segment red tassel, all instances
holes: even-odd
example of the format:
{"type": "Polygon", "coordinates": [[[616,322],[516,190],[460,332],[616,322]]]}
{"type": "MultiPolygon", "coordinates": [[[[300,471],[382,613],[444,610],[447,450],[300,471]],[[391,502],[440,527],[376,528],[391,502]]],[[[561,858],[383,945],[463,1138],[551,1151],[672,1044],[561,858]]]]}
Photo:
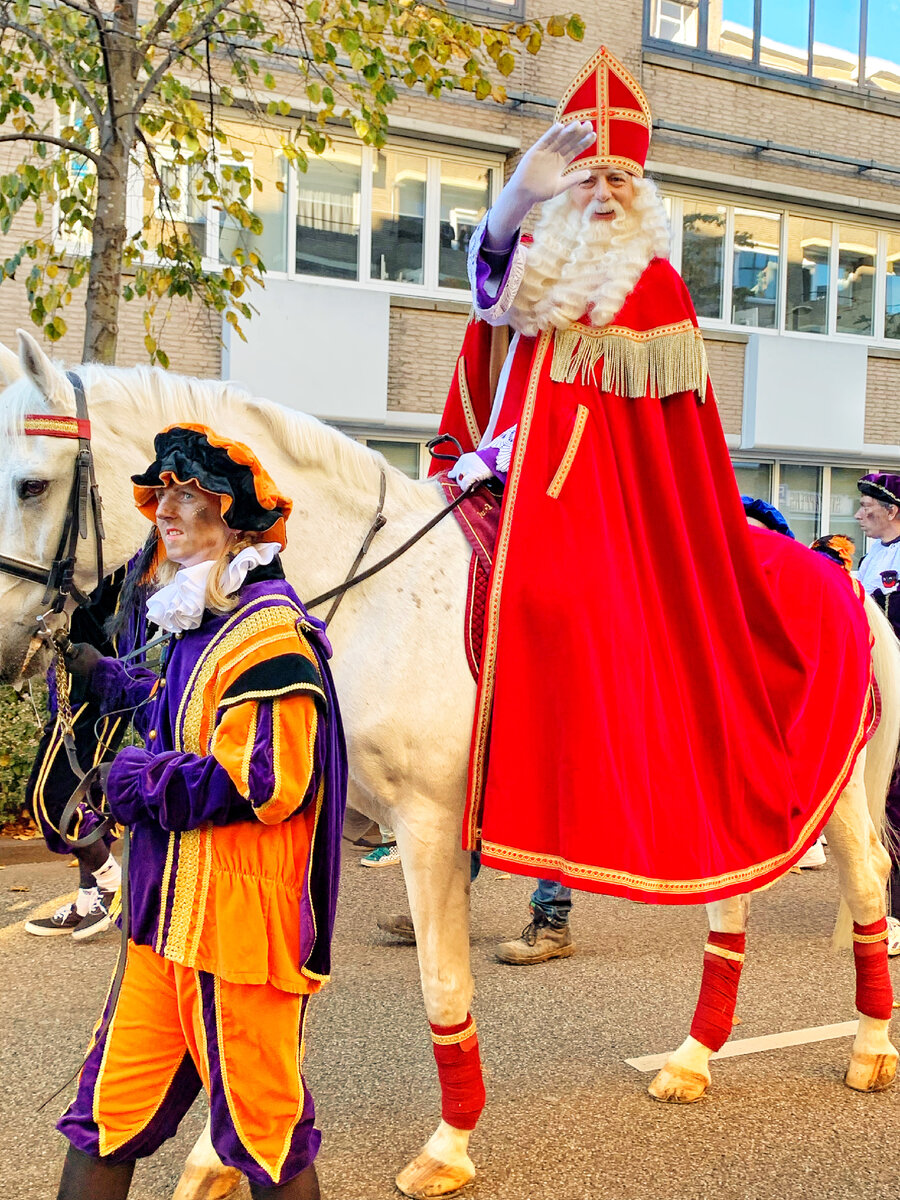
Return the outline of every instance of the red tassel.
{"type": "Polygon", "coordinates": [[[888,966],[887,945],[887,920],[883,917],[877,921],[866,925],[853,924],[854,954],[856,974],[856,1007],[859,1012],[873,1018],[886,1020],[892,1018],[893,990],[888,966]]]}
{"type": "Polygon", "coordinates": [[[713,1051],[721,1049],[732,1030],[745,946],[745,934],[710,932],[705,953],[701,988],[690,1032],[696,1040],[713,1051]],[[725,951],[724,955],[715,951],[725,951]]]}
{"type": "Polygon", "coordinates": [[[462,1024],[450,1026],[431,1025],[434,1052],[442,1094],[442,1118],[456,1129],[473,1130],[486,1103],[476,1026],[470,1014],[466,1019],[462,1024]]]}

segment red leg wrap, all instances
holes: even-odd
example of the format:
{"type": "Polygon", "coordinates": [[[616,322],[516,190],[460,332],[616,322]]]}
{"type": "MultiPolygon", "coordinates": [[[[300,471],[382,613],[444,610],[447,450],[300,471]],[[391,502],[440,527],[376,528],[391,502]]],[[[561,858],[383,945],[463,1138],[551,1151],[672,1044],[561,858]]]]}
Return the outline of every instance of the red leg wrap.
{"type": "Polygon", "coordinates": [[[710,932],[705,951],[701,988],[690,1032],[696,1040],[713,1051],[721,1049],[732,1030],[745,947],[745,934],[710,932]]]}
{"type": "Polygon", "coordinates": [[[879,1019],[890,1019],[892,1014],[893,992],[888,966],[887,945],[887,919],[883,917],[877,921],[866,925],[853,924],[853,944],[856,975],[856,1008],[862,1014],[879,1019]]]}
{"type": "Polygon", "coordinates": [[[451,1126],[464,1130],[473,1130],[486,1103],[476,1026],[470,1014],[460,1025],[449,1026],[431,1025],[434,1052],[442,1094],[442,1117],[451,1126]]]}

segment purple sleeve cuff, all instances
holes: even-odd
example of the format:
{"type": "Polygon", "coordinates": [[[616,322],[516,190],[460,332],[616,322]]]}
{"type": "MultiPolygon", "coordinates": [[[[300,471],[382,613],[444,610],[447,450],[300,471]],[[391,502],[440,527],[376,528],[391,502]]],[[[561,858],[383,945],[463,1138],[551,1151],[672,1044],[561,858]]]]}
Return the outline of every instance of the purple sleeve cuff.
{"type": "Polygon", "coordinates": [[[487,224],[487,214],[480,223],[470,241],[468,266],[474,302],[478,314],[488,321],[501,319],[511,304],[519,285],[524,268],[524,251],[519,240],[518,230],[507,249],[489,249],[484,246],[487,224]]]}
{"type": "Polygon", "coordinates": [[[507,477],[507,472],[499,468],[497,464],[499,452],[499,448],[490,443],[488,446],[476,450],[478,457],[485,463],[495,476],[505,485],[507,477]]]}
{"type": "Polygon", "coordinates": [[[135,707],[143,703],[149,696],[157,676],[147,668],[132,664],[127,665],[115,658],[105,657],[99,660],[91,674],[90,683],[91,689],[100,700],[101,708],[104,713],[129,707],[135,707]]]}

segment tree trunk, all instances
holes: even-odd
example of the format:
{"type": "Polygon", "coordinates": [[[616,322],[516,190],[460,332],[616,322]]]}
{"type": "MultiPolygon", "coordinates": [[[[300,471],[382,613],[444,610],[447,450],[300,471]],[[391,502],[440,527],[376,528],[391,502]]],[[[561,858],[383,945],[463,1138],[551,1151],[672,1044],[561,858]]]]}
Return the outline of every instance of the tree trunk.
{"type": "Polygon", "coordinates": [[[137,0],[117,0],[113,15],[113,27],[102,34],[105,63],[109,78],[108,96],[109,104],[100,133],[100,161],[98,168],[96,209],[94,219],[86,305],[86,320],[83,353],[84,360],[114,365],[117,345],[123,250],[127,233],[128,170],[135,137],[136,114],[134,110],[140,58],[136,50],[137,0]]]}
{"type": "Polygon", "coordinates": [[[120,298],[122,253],[127,230],[127,181],[130,151],[121,137],[109,143],[102,153],[102,165],[98,168],[97,198],[92,237],[92,245],[87,294],[83,361],[114,364],[118,337],[118,313],[120,298]]]}

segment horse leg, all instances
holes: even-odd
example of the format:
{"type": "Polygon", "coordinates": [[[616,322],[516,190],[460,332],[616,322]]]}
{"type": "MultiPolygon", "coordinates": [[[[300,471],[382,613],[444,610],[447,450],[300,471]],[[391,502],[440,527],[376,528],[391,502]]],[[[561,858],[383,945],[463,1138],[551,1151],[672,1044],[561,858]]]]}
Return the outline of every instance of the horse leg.
{"type": "Polygon", "coordinates": [[[891,1085],[897,1069],[898,1053],[888,1037],[893,995],[888,967],[885,888],[890,868],[890,858],[879,840],[868,810],[864,782],[864,751],[848,783],[839,799],[827,826],[829,849],[838,866],[840,890],[853,918],[853,943],[856,972],[856,1006],[861,1015],[845,1080],[847,1086],[860,1091],[882,1090],[891,1085]]]}
{"type": "Polygon", "coordinates": [[[241,1172],[222,1163],[212,1145],[210,1131],[209,1116],[202,1132],[187,1158],[184,1169],[171,1200],[222,1200],[236,1193],[243,1177],[241,1172]]]}
{"type": "Polygon", "coordinates": [[[744,940],[749,903],[749,896],[738,896],[707,904],[710,933],[704,956],[704,969],[700,992],[689,1036],[670,1057],[648,1087],[649,1094],[658,1100],[685,1103],[696,1101],[704,1095],[711,1081],[709,1063],[711,1054],[721,1048],[732,1030],[739,981],[743,960],[744,940]]]}
{"type": "Polygon", "coordinates": [[[474,1177],[476,1170],[468,1154],[468,1140],[485,1103],[477,1036],[468,1010],[474,989],[470,966],[468,901],[470,856],[462,850],[458,818],[421,802],[414,817],[395,814],[393,820],[414,924],[426,1013],[431,1029],[442,1092],[442,1121],[419,1155],[398,1174],[395,1184],[407,1196],[418,1198],[443,1196],[459,1190],[474,1177]]]}

